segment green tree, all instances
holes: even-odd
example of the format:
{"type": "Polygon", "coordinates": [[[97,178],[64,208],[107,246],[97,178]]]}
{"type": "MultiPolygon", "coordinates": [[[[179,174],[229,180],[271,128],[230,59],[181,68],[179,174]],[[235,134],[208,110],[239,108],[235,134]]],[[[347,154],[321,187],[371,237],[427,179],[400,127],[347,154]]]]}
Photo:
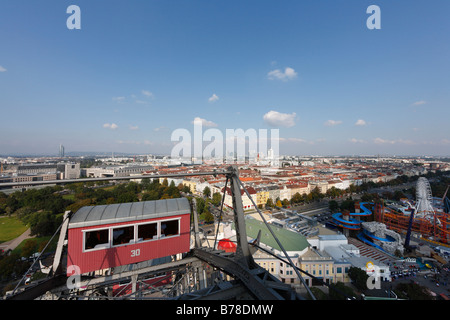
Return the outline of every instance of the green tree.
{"type": "Polygon", "coordinates": [[[204,211],[206,206],[206,203],[204,199],[199,197],[196,197],[198,198],[194,198],[196,199],[197,208],[197,212],[200,216],[204,211]]]}
{"type": "Polygon", "coordinates": [[[128,192],[132,192],[132,193],[136,194],[141,192],[141,188],[140,184],[137,183],[133,181],[132,181],[127,184],[126,189],[128,192]]]}
{"type": "Polygon", "coordinates": [[[428,292],[426,288],[426,287],[413,283],[399,283],[394,290],[394,291],[398,296],[398,297],[403,299],[418,300],[432,300],[433,298],[428,292]]]}
{"type": "Polygon", "coordinates": [[[347,300],[347,297],[354,297],[355,295],[354,291],[343,283],[342,282],[338,282],[334,284],[331,284],[331,287],[329,291],[329,298],[332,300],[347,300]],[[337,290],[335,290],[331,289],[333,288],[337,290]]]}
{"type": "Polygon", "coordinates": [[[313,201],[321,199],[323,196],[323,195],[320,191],[318,187],[315,187],[310,193],[311,197],[313,201]]]}
{"type": "Polygon", "coordinates": [[[141,187],[143,190],[147,190],[148,186],[149,188],[150,183],[150,179],[148,178],[143,178],[141,181],[141,187]]]}
{"type": "Polygon", "coordinates": [[[204,220],[205,222],[206,223],[210,223],[214,221],[214,217],[210,212],[207,206],[206,205],[202,213],[199,217],[200,220],[204,220]]]}
{"type": "Polygon", "coordinates": [[[37,243],[36,239],[28,239],[22,248],[21,255],[26,258],[27,258],[37,251],[37,243]]]}
{"type": "Polygon", "coordinates": [[[347,210],[351,212],[354,212],[355,208],[355,201],[351,200],[352,199],[348,199],[341,202],[340,209],[343,210],[347,210]]]}
{"type": "Polygon", "coordinates": [[[30,266],[30,262],[21,261],[19,253],[14,252],[9,255],[3,256],[0,257],[0,278],[4,280],[12,279],[11,278],[13,274],[20,275],[24,274],[30,266]]]}
{"type": "Polygon", "coordinates": [[[341,195],[341,191],[335,187],[334,186],[332,187],[331,188],[327,190],[326,194],[328,197],[335,198],[341,195]]]}
{"type": "Polygon", "coordinates": [[[170,198],[177,198],[181,197],[179,189],[176,187],[174,181],[172,180],[167,190],[167,194],[168,194],[170,198]]]}
{"type": "Polygon", "coordinates": [[[297,193],[299,192],[295,193],[291,200],[292,203],[300,203],[304,201],[304,200],[303,196],[299,193],[297,193]]]}
{"type": "Polygon", "coordinates": [[[329,203],[329,208],[332,212],[336,212],[339,208],[339,206],[338,202],[334,200],[330,200],[329,203]]]}
{"type": "Polygon", "coordinates": [[[359,268],[355,267],[350,267],[348,274],[350,278],[353,282],[356,288],[357,288],[362,291],[363,290],[367,290],[367,281],[368,277],[369,277],[365,271],[359,268]]]}
{"type": "Polygon", "coordinates": [[[203,194],[204,196],[209,198],[211,194],[211,189],[207,186],[206,186],[203,191],[203,194]]]}
{"type": "Polygon", "coordinates": [[[266,204],[267,207],[273,208],[274,206],[273,200],[270,198],[268,198],[266,204]]]}
{"type": "Polygon", "coordinates": [[[6,207],[9,208],[9,212],[12,213],[16,211],[19,207],[18,195],[16,191],[15,193],[11,194],[10,195],[6,201],[6,207]]]}
{"type": "Polygon", "coordinates": [[[39,211],[41,212],[36,212],[29,216],[27,220],[30,226],[31,234],[40,237],[53,235],[61,221],[61,217],[58,218],[54,215],[47,211],[39,211]]]}
{"type": "Polygon", "coordinates": [[[136,202],[140,201],[139,200],[136,194],[130,191],[120,194],[117,198],[117,202],[120,203],[136,202]]]}
{"type": "Polygon", "coordinates": [[[219,207],[220,206],[222,201],[222,197],[220,193],[219,192],[215,192],[212,197],[212,203],[214,206],[219,207]]]}
{"type": "MultiPolygon", "coordinates": [[[[67,209],[68,210],[72,211],[74,213],[78,211],[81,207],[88,206],[92,204],[92,200],[90,199],[85,199],[77,201],[76,202],[68,206],[67,209]]],[[[107,205],[107,202],[106,203],[107,205]]]]}

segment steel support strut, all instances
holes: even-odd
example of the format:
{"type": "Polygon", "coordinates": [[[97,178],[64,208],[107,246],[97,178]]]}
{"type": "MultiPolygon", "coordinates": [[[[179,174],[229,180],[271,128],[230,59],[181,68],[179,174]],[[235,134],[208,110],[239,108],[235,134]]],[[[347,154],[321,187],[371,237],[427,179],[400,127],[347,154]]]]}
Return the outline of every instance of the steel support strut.
{"type": "Polygon", "coordinates": [[[236,261],[248,269],[254,268],[255,264],[249,248],[246,231],[245,224],[245,220],[242,201],[240,185],[239,180],[239,172],[237,166],[232,166],[228,168],[229,174],[227,175],[229,179],[234,213],[234,219],[236,231],[237,240],[236,257],[236,261]]]}

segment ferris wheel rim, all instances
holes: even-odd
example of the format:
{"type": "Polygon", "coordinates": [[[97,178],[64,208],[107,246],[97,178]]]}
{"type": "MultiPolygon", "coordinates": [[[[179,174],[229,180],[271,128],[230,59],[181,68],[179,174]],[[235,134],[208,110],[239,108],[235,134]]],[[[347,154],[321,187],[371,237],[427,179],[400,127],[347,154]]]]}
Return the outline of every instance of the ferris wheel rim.
{"type": "Polygon", "coordinates": [[[432,196],[431,187],[428,180],[424,177],[420,177],[417,182],[416,187],[416,201],[425,200],[429,202],[433,201],[432,200],[432,196]]]}

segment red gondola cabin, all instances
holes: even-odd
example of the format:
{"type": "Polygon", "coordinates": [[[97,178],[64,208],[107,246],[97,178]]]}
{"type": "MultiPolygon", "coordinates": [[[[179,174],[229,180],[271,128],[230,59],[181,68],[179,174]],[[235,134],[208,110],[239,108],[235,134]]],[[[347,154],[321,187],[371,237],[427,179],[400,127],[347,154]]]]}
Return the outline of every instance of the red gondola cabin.
{"type": "Polygon", "coordinates": [[[190,204],[186,198],[173,199],[81,207],[71,218],[68,227],[68,255],[67,266],[78,266],[80,274],[125,265],[187,252],[190,250],[190,204]]]}

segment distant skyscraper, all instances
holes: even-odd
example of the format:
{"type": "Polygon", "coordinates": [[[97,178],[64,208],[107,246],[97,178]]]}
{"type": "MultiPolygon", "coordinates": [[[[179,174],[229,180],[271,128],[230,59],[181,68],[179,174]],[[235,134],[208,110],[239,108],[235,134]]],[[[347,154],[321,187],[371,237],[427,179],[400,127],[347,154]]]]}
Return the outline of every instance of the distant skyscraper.
{"type": "Polygon", "coordinates": [[[268,150],[267,157],[269,160],[273,160],[274,158],[274,152],[272,148],[268,150]]]}
{"type": "Polygon", "coordinates": [[[64,150],[64,146],[61,144],[60,143],[59,150],[59,157],[62,157],[60,158],[64,157],[65,152],[64,150]]]}

